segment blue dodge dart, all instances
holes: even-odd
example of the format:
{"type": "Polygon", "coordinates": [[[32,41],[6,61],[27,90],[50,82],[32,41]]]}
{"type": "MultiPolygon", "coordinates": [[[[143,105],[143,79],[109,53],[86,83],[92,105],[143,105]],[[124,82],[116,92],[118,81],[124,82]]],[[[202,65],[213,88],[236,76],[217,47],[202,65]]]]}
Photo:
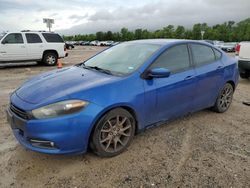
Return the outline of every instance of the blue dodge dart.
{"type": "Polygon", "coordinates": [[[153,40],[141,40],[122,43],[107,49],[84,62],[71,67],[56,70],[39,75],[27,81],[10,96],[10,105],[7,111],[7,117],[16,138],[24,147],[34,151],[52,154],[85,153],[89,147],[98,155],[108,157],[117,155],[124,151],[130,144],[135,134],[153,126],[162,124],[172,119],[207,108],[210,108],[216,112],[222,113],[227,111],[232,102],[233,94],[238,82],[238,72],[236,60],[227,56],[223,51],[207,43],[187,40],[178,40],[157,39],[153,40]]]}

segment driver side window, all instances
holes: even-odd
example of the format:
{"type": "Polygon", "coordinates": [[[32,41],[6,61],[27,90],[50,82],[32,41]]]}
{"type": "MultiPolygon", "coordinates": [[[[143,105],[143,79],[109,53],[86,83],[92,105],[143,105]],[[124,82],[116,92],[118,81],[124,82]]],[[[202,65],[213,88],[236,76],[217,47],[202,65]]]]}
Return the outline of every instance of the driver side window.
{"type": "Polygon", "coordinates": [[[22,44],[23,42],[23,38],[21,34],[19,33],[12,33],[8,35],[7,35],[3,41],[3,43],[10,44],[22,44]]]}
{"type": "Polygon", "coordinates": [[[183,45],[178,45],[166,50],[163,54],[161,54],[151,66],[151,70],[153,68],[165,68],[169,70],[170,70],[171,73],[175,73],[189,68],[190,66],[190,62],[189,57],[188,46],[185,44],[181,44],[183,45]]]}

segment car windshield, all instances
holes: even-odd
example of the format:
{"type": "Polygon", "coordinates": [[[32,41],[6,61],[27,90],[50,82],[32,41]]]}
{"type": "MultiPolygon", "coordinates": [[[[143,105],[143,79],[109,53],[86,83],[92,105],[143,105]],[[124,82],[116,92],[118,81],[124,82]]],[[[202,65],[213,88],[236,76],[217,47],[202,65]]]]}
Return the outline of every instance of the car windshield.
{"type": "Polygon", "coordinates": [[[5,33],[0,33],[0,40],[7,34],[5,33]]]}
{"type": "Polygon", "coordinates": [[[133,72],[137,69],[155,52],[161,47],[160,45],[150,44],[127,43],[121,43],[123,44],[120,44],[110,48],[95,56],[85,62],[84,65],[90,67],[97,67],[100,69],[108,70],[110,72],[114,74],[120,74],[125,75],[133,72]]]}

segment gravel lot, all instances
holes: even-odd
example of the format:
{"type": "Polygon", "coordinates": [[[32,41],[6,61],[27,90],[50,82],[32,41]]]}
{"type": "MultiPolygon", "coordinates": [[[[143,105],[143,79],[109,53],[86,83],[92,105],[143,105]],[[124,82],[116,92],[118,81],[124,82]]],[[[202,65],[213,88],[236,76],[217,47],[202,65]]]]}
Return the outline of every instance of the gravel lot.
{"type": "MultiPolygon", "coordinates": [[[[241,101],[250,100],[250,80],[241,80],[236,90],[231,108],[225,114],[219,114],[206,110],[198,112],[176,120],[165,125],[148,130],[136,136],[128,150],[117,157],[111,158],[101,158],[94,155],[90,152],[84,155],[70,156],[57,156],[41,154],[26,150],[20,145],[16,141],[6,120],[5,110],[8,105],[9,94],[23,82],[29,78],[42,72],[54,69],[56,67],[45,67],[34,65],[31,66],[11,67],[0,69],[0,182],[0,187],[95,187],[250,187],[250,107],[243,105],[241,101]]],[[[69,52],[69,56],[62,61],[68,66],[79,62],[103,49],[100,47],[79,47],[69,52]]]]}

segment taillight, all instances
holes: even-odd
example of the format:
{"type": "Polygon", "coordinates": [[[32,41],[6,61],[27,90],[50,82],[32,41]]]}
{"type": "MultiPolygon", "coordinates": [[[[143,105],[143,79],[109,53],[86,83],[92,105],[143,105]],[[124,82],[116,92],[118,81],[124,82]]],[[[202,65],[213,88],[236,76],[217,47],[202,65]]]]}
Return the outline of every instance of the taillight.
{"type": "Polygon", "coordinates": [[[241,45],[239,44],[237,44],[235,50],[237,54],[238,52],[239,54],[240,50],[241,45]]]}

